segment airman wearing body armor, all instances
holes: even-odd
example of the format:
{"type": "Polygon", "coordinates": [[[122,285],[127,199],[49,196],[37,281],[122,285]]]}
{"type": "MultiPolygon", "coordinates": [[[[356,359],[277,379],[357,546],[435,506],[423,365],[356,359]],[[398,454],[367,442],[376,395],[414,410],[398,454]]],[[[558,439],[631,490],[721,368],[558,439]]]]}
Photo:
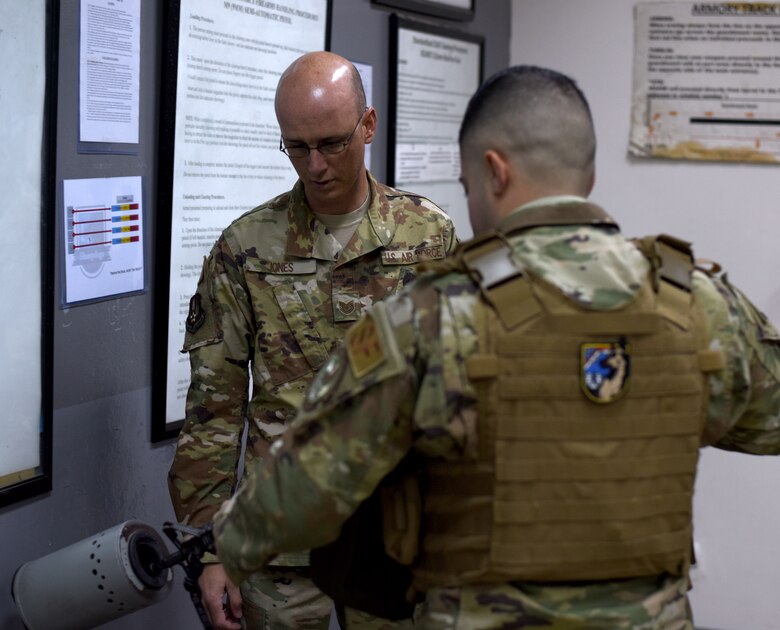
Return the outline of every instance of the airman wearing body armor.
{"type": "Polygon", "coordinates": [[[595,141],[588,103],[571,79],[551,70],[519,65],[491,77],[470,100],[461,129],[462,177],[477,238],[398,296],[371,309],[348,333],[345,344],[318,373],[290,430],[272,447],[273,457],[216,517],[217,543],[227,570],[237,579],[286,549],[344,544],[340,534],[355,513],[380,493],[383,509],[385,552],[409,569],[408,598],[418,601],[416,620],[424,628],[522,628],[545,630],[638,628],[674,630],[693,629],[687,597],[692,531],[692,495],[699,448],[707,445],[754,454],[778,454],[780,439],[775,420],[780,398],[780,349],[777,331],[749,301],[712,268],[698,269],[689,244],[666,235],[628,241],[610,215],[586,199],[593,185],[595,141]],[[391,487],[387,475],[412,471],[391,487]]]}

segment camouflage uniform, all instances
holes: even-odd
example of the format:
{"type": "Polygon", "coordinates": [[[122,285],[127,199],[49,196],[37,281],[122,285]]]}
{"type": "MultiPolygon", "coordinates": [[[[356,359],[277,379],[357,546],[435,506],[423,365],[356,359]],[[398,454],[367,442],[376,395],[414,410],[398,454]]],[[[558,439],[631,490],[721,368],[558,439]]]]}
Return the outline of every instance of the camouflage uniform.
{"type": "MultiPolygon", "coordinates": [[[[356,328],[372,322],[372,340],[381,345],[381,360],[362,365],[348,344],[333,355],[313,384],[290,430],[271,448],[274,455],[239,494],[215,518],[218,546],[227,571],[237,580],[281,551],[321,546],[336,538],[343,522],[410,451],[433,460],[462,461],[475,455],[476,393],[465,373],[465,361],[479,351],[474,314],[480,291],[469,275],[455,271],[421,276],[410,289],[378,306],[356,328]]],[[[416,617],[416,626],[431,628],[515,628],[555,630],[635,629],[693,630],[687,596],[687,577],[658,576],[592,583],[548,584],[518,582],[429,589],[416,617]]],[[[701,444],[756,454],[780,454],[780,350],[778,332],[727,279],[695,271],[692,291],[705,316],[710,347],[724,351],[726,368],[709,376],[710,395],[701,444]]],[[[630,302],[649,272],[649,262],[617,229],[582,225],[536,227],[510,236],[513,258],[520,267],[562,290],[570,298],[594,310],[610,310],[630,302]]]]}
{"type": "MultiPolygon", "coordinates": [[[[224,231],[205,262],[198,288],[190,303],[184,350],[189,351],[192,377],[187,400],[186,418],[169,475],[169,488],[178,520],[195,525],[205,524],[234,490],[245,416],[248,420],[246,471],[251,475],[253,461],[266,455],[270,442],[280,435],[302,401],[306,388],[351,325],[374,303],[396,293],[416,277],[416,263],[443,258],[456,246],[454,227],[445,213],[425,198],[381,185],[369,175],[370,203],[351,241],[344,248],[313,215],[305,200],[302,184],[243,215],[224,231]]],[[[281,574],[269,580],[279,585],[269,597],[289,600],[290,576],[281,574]]],[[[309,564],[307,552],[279,558],[275,564],[285,567],[300,567],[309,564]]],[[[266,606],[249,591],[260,592],[263,584],[246,587],[247,610],[266,606]]]]}

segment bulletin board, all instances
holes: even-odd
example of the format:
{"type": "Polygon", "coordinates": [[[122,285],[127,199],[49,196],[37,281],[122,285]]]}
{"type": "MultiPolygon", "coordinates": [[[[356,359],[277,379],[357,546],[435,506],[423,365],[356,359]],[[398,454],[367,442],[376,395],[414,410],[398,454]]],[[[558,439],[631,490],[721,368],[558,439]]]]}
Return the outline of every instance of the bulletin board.
{"type": "Polygon", "coordinates": [[[0,416],[0,506],[51,490],[52,459],[52,330],[54,223],[54,188],[57,24],[60,4],[55,0],[36,0],[22,3],[0,3],[0,59],[15,61],[0,65],[0,118],[3,122],[3,141],[0,145],[0,186],[4,197],[0,212],[3,229],[0,233],[0,248],[5,254],[0,270],[0,281],[5,297],[0,302],[0,319],[3,323],[0,347],[4,367],[0,381],[0,398],[3,402],[3,412],[0,416]]]}

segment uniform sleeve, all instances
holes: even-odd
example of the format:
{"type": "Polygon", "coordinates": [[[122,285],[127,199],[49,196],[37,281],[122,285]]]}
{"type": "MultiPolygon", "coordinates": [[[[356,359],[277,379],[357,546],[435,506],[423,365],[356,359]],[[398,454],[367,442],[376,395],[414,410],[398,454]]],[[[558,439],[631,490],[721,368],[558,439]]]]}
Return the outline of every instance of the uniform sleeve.
{"type": "Polygon", "coordinates": [[[418,357],[412,335],[405,335],[406,342],[398,341],[404,334],[393,326],[385,302],[377,305],[349,331],[346,342],[321,369],[308,391],[301,410],[283,437],[271,447],[272,456],[266,459],[215,519],[215,530],[220,560],[233,580],[239,581],[268,562],[277,554],[319,547],[336,539],[344,522],[406,455],[412,444],[414,403],[418,380],[415,362],[418,357]]]}
{"type": "Polygon", "coordinates": [[[706,318],[711,349],[720,349],[725,354],[726,368],[710,375],[710,399],[703,443],[727,450],[756,454],[780,454],[780,335],[771,323],[725,276],[713,278],[697,273],[694,277],[694,290],[706,318]]]}
{"type": "Polygon", "coordinates": [[[453,253],[459,243],[456,233],[455,226],[451,218],[445,211],[430,200],[426,198],[422,198],[422,206],[428,211],[428,221],[436,221],[441,238],[441,244],[446,255],[453,253]]]}
{"type": "Polygon", "coordinates": [[[196,294],[192,298],[187,319],[184,350],[189,352],[191,381],[187,396],[185,422],[179,437],[173,462],[168,477],[169,491],[178,521],[198,526],[210,521],[221,504],[230,497],[236,482],[236,470],[248,394],[248,362],[251,355],[252,315],[241,271],[227,242],[222,237],[217,243],[205,263],[196,294]]]}
{"type": "Polygon", "coordinates": [[[447,224],[444,231],[444,238],[445,250],[448,255],[452,254],[458,246],[459,241],[455,230],[455,226],[451,219],[447,216],[447,224]]]}

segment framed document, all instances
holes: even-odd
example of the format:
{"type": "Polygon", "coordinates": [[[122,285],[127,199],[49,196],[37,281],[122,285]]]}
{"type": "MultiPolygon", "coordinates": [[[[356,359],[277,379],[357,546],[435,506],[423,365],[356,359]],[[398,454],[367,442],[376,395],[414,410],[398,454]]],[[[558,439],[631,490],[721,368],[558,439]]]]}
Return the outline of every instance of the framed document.
{"type": "Polygon", "coordinates": [[[403,20],[392,14],[390,22],[389,115],[388,160],[388,179],[391,185],[424,195],[440,206],[451,216],[460,239],[466,239],[472,234],[464,192],[459,182],[460,164],[458,137],[461,121],[469,100],[481,83],[482,77],[483,37],[477,36],[403,20]]]}
{"type": "Polygon", "coordinates": [[[138,294],[145,290],[144,241],[143,219],[144,209],[141,175],[104,178],[68,179],[62,181],[64,231],[63,238],[64,261],[62,266],[65,270],[61,303],[63,308],[126,295],[138,294]]]}
{"type": "Polygon", "coordinates": [[[294,169],[279,148],[280,133],[274,111],[274,96],[279,77],[292,60],[307,52],[327,49],[330,17],[330,0],[279,0],[275,2],[215,2],[211,0],[174,0],[164,3],[164,65],[162,75],[162,95],[158,233],[156,256],[158,301],[155,307],[155,346],[160,353],[154,369],[152,438],[154,442],[175,436],[184,422],[186,396],[190,381],[188,356],[181,353],[189,298],[194,294],[204,259],[224,228],[240,215],[273,196],[291,188],[296,179],[294,169]]]}
{"type": "Polygon", "coordinates": [[[634,156],[664,159],[778,164],[780,158],[780,3],[723,2],[719,3],[682,2],[643,2],[634,5],[635,43],[633,73],[632,120],[629,151],[634,156]]]}
{"type": "Polygon", "coordinates": [[[475,0],[372,0],[373,4],[381,5],[402,10],[405,10],[453,20],[466,21],[472,20],[474,16],[474,4],[475,0]]]}
{"type": "Polygon", "coordinates": [[[0,384],[0,395],[4,408],[0,421],[0,506],[51,490],[52,484],[52,354],[55,210],[56,65],[59,4],[57,0],[20,3],[0,3],[0,58],[14,61],[0,66],[1,84],[9,88],[0,90],[0,118],[5,121],[3,142],[0,146],[0,178],[5,199],[0,212],[4,229],[0,240],[6,253],[0,274],[7,299],[0,304],[0,314],[6,330],[0,341],[5,368],[0,384]]]}

